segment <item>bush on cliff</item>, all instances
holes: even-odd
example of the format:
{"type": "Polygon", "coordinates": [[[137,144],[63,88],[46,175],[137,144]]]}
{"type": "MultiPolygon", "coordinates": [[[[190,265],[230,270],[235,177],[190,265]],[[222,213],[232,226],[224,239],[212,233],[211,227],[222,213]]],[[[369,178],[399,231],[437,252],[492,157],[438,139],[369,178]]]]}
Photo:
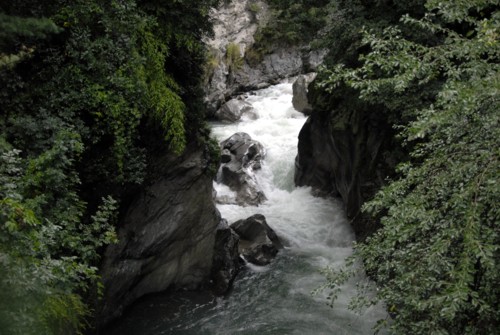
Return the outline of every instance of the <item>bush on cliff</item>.
{"type": "Polygon", "coordinates": [[[258,64],[262,59],[265,54],[270,54],[276,47],[289,47],[309,43],[316,40],[318,36],[318,32],[325,27],[327,17],[329,13],[327,5],[331,0],[317,0],[311,1],[299,0],[268,0],[270,11],[270,17],[266,24],[260,27],[254,36],[255,42],[247,51],[245,55],[246,61],[253,66],[258,64]]]}
{"type": "Polygon", "coordinates": [[[147,174],[148,158],[160,151],[183,152],[188,138],[202,141],[208,136],[203,121],[199,84],[205,49],[200,36],[209,32],[208,9],[216,4],[216,0],[199,1],[189,0],[162,3],[152,0],[96,1],[48,1],[30,0],[0,3],[0,14],[0,162],[0,330],[9,334],[45,334],[78,333],[86,326],[85,318],[90,314],[88,299],[99,295],[97,268],[102,247],[116,239],[113,227],[120,199],[128,195],[142,183],[147,174]]]}
{"type": "MultiPolygon", "coordinates": [[[[380,34],[364,30],[362,43],[369,51],[359,58],[360,67],[350,67],[340,64],[330,68],[323,74],[322,89],[332,92],[343,84],[356,90],[363,101],[385,105],[387,113],[395,113],[393,97],[406,104],[407,121],[399,124],[400,137],[410,154],[409,161],[401,162],[398,168],[399,177],[391,181],[370,201],[364,205],[364,211],[381,216],[382,229],[356,247],[357,253],[364,261],[365,270],[378,284],[377,298],[385,301],[392,316],[391,329],[398,334],[497,334],[500,326],[500,225],[500,192],[498,181],[500,173],[500,129],[499,125],[500,95],[500,42],[500,13],[497,0],[445,1],[428,0],[425,5],[427,13],[419,17],[402,16],[402,28],[390,26],[380,34]],[[416,88],[436,90],[433,101],[418,107],[407,94],[416,88]],[[416,38],[415,31],[435,37],[428,39],[416,38]]],[[[339,282],[349,276],[349,270],[328,271],[328,288],[336,290],[339,282]]]]}

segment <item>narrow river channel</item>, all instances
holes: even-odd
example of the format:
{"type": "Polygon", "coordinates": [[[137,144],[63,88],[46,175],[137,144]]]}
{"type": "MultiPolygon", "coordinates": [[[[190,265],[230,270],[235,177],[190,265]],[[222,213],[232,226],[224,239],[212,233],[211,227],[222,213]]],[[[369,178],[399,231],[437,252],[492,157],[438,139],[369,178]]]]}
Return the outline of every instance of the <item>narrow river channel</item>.
{"type": "MultiPolygon", "coordinates": [[[[294,161],[297,151],[297,136],[306,118],[292,108],[292,83],[283,83],[272,87],[249,94],[246,99],[256,109],[258,116],[256,120],[246,119],[234,124],[212,124],[213,134],[220,142],[236,132],[245,132],[265,146],[267,153],[262,168],[257,174],[257,179],[268,199],[265,203],[257,207],[243,207],[235,205],[218,205],[221,215],[231,223],[258,213],[265,216],[269,225],[275,230],[287,246],[270,265],[263,267],[250,265],[238,275],[232,291],[225,297],[215,298],[206,294],[190,293],[150,296],[133,306],[115,328],[112,334],[141,335],[180,334],[184,335],[256,334],[332,334],[336,335],[373,334],[372,328],[378,319],[387,317],[382,306],[371,307],[361,316],[347,309],[350,299],[356,292],[354,281],[346,285],[333,309],[327,305],[325,295],[312,295],[311,292],[325,281],[319,270],[327,266],[341,266],[346,256],[351,254],[354,235],[337,200],[312,197],[310,188],[295,188],[293,183],[294,161]]],[[[231,191],[226,187],[214,184],[219,195],[231,196],[231,191]]]]}

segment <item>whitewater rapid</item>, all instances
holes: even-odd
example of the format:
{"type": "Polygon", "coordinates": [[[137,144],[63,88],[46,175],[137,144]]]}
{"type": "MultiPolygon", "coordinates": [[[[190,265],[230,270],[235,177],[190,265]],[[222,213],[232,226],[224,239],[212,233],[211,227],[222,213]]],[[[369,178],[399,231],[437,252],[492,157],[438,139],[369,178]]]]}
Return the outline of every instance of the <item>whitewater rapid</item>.
{"type": "MultiPolygon", "coordinates": [[[[334,334],[338,335],[373,334],[372,328],[377,320],[387,318],[384,309],[381,305],[368,308],[362,316],[348,309],[349,300],[355,293],[355,280],[346,284],[333,308],[327,306],[326,294],[312,295],[312,291],[324,283],[325,279],[319,271],[326,266],[339,267],[352,252],[352,244],[355,238],[338,200],[314,197],[308,187],[295,188],[293,183],[294,161],[297,151],[298,134],[306,119],[302,114],[295,111],[292,106],[292,83],[284,83],[249,94],[245,99],[254,106],[258,119],[245,118],[240,122],[232,124],[212,123],[213,136],[220,142],[237,132],[245,132],[264,145],[267,153],[261,168],[255,175],[268,200],[259,206],[218,205],[221,214],[229,223],[257,214],[263,214],[269,224],[285,243],[285,247],[270,265],[262,267],[250,265],[236,278],[232,292],[225,297],[214,298],[207,294],[190,293],[152,297],[133,308],[118,330],[120,334],[273,334],[334,334]]],[[[232,193],[226,186],[213,183],[218,194],[231,197],[232,193]]]]}

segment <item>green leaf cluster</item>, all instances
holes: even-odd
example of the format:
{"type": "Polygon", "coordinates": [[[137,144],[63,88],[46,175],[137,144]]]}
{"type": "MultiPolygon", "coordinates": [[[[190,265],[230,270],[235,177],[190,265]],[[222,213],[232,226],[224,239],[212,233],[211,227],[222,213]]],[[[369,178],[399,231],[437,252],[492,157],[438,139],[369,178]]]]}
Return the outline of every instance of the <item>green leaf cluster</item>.
{"type": "Polygon", "coordinates": [[[98,268],[101,254],[107,245],[116,241],[115,226],[121,200],[134,194],[147,177],[149,160],[162,153],[182,154],[188,142],[202,144],[209,136],[204,120],[201,90],[201,83],[205,53],[202,36],[210,34],[209,9],[217,4],[217,0],[197,1],[96,1],[29,0],[21,2],[1,2],[0,7],[0,115],[0,330],[9,334],[56,334],[79,333],[84,330],[91,315],[90,305],[102,289],[99,283],[98,268]]]}
{"type": "Polygon", "coordinates": [[[17,53],[23,44],[33,43],[34,41],[46,39],[51,34],[61,32],[62,29],[56,25],[50,19],[44,18],[38,18],[10,16],[0,12],[0,53],[4,54],[17,53]]]}
{"type": "Polygon", "coordinates": [[[267,0],[270,8],[270,16],[265,25],[260,27],[254,36],[255,42],[245,53],[246,60],[252,65],[256,64],[261,61],[263,56],[270,53],[277,47],[287,47],[302,44],[307,44],[317,40],[320,31],[324,29],[327,22],[327,18],[329,14],[330,0],[320,0],[310,1],[302,0],[298,1],[286,0],[267,0]]]}
{"type": "Polygon", "coordinates": [[[62,130],[54,147],[25,165],[18,150],[2,151],[0,175],[1,184],[0,191],[0,267],[2,274],[0,281],[3,302],[0,306],[0,325],[10,334],[46,334],[76,332],[84,327],[84,318],[90,313],[80,295],[89,292],[91,285],[98,277],[95,262],[99,257],[99,248],[116,240],[113,223],[116,212],[116,201],[110,197],[103,199],[90,224],[83,224],[82,218],[86,204],[74,193],[79,181],[78,177],[71,168],[72,162],[80,153],[82,148],[77,136],[62,130]],[[67,146],[68,142],[74,146],[67,146]]]}
{"type": "Polygon", "coordinates": [[[277,43],[284,43],[288,45],[295,45],[302,42],[310,42],[315,36],[325,25],[328,12],[327,5],[331,2],[328,0],[302,1],[278,0],[269,0],[268,2],[272,11],[271,17],[268,24],[260,30],[260,34],[269,41],[277,43]]]}
{"type": "Polygon", "coordinates": [[[243,65],[243,58],[241,54],[240,46],[238,44],[234,43],[230,43],[227,45],[226,56],[226,63],[232,73],[240,69],[243,65]]]}
{"type": "MultiPolygon", "coordinates": [[[[427,1],[425,7],[427,12],[420,16],[403,15],[400,26],[391,26],[380,32],[364,29],[362,43],[368,51],[361,56],[357,67],[339,64],[325,70],[318,87],[333,94],[344,86],[357,91],[361,100],[371,104],[380,104],[398,125],[401,143],[408,149],[409,159],[399,164],[398,177],[388,182],[373,199],[364,205],[364,211],[381,218],[382,229],[356,247],[358,255],[364,260],[365,270],[379,285],[378,298],[384,300],[392,316],[391,329],[397,334],[497,334],[500,323],[500,266],[500,214],[499,210],[500,140],[499,114],[500,106],[500,53],[498,0],[474,0],[470,1],[427,1]],[[412,100],[413,91],[427,91],[434,97],[423,104],[412,100]]],[[[344,270],[332,276],[330,288],[337,287],[336,279],[346,278],[344,270]]]]}

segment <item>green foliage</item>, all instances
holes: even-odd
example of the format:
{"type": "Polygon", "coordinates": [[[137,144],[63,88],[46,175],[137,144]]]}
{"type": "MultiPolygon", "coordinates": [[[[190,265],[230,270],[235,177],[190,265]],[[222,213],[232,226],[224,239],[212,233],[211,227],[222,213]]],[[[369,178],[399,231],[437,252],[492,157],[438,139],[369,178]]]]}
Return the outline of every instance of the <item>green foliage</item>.
{"type": "Polygon", "coordinates": [[[227,45],[226,54],[226,63],[232,73],[240,69],[243,65],[243,58],[241,54],[240,46],[238,44],[234,43],[230,43],[227,45]]]}
{"type": "Polygon", "coordinates": [[[35,41],[44,39],[48,37],[48,35],[58,33],[62,31],[62,29],[54,24],[54,22],[46,18],[26,18],[6,15],[5,13],[0,13],[0,53],[16,53],[21,43],[29,45],[35,41]]]}
{"type": "Polygon", "coordinates": [[[33,45],[38,41],[43,40],[54,34],[61,32],[63,30],[56,26],[51,20],[44,18],[37,19],[33,18],[25,18],[6,15],[0,12],[0,69],[4,66],[13,66],[18,62],[32,55],[34,50],[33,45]]]}
{"type": "Polygon", "coordinates": [[[203,82],[206,86],[211,79],[213,75],[215,70],[219,65],[220,60],[219,59],[217,55],[219,53],[215,50],[208,50],[203,70],[203,82]]]}
{"type": "MultiPolygon", "coordinates": [[[[165,60],[166,73],[179,85],[180,91],[173,90],[183,101],[185,105],[184,116],[184,130],[187,138],[202,142],[208,139],[203,135],[205,131],[204,120],[205,119],[202,86],[207,53],[206,47],[201,38],[212,35],[212,23],[209,17],[210,9],[218,6],[221,0],[193,0],[171,1],[146,0],[140,2],[141,8],[151,17],[155,17],[158,25],[152,32],[162,41],[168,45],[168,56],[165,60]]],[[[181,125],[177,118],[177,124],[181,125]]],[[[173,132],[174,135],[180,132],[173,132]]]]}
{"type": "MultiPolygon", "coordinates": [[[[426,1],[427,14],[420,18],[403,16],[401,22],[416,31],[425,31],[439,38],[424,40],[405,34],[404,28],[388,27],[381,35],[365,30],[363,42],[371,50],[360,58],[361,66],[354,69],[341,64],[325,71],[320,88],[332,92],[345,85],[358,91],[361,100],[384,105],[387,113],[397,113],[391,98],[396,96],[407,102],[406,113],[411,114],[400,126],[401,137],[410,154],[410,160],[399,165],[399,179],[392,181],[364,206],[364,211],[381,216],[382,229],[356,248],[358,256],[364,260],[365,270],[379,284],[378,298],[385,301],[394,319],[390,327],[396,334],[497,334],[500,322],[499,305],[500,213],[498,207],[500,196],[498,177],[500,173],[499,129],[500,87],[498,62],[500,58],[498,1],[426,1]],[[417,88],[435,91],[434,100],[419,106],[405,97],[417,88]],[[436,92],[435,82],[440,83],[436,92]]],[[[329,288],[336,288],[348,269],[330,275],[329,288]]]]}
{"type": "Polygon", "coordinates": [[[208,165],[208,173],[214,177],[216,176],[220,163],[220,158],[221,154],[219,142],[213,138],[209,138],[211,139],[206,142],[206,150],[208,157],[209,164],[208,165]]]}
{"type": "Polygon", "coordinates": [[[85,205],[76,195],[75,190],[79,182],[71,167],[81,147],[77,137],[70,133],[62,133],[54,147],[26,165],[20,157],[18,150],[3,152],[1,157],[0,220],[0,266],[3,270],[0,285],[4,293],[3,302],[12,301],[17,302],[11,305],[0,304],[0,322],[14,334],[45,334],[64,333],[57,330],[68,328],[76,331],[84,326],[83,320],[90,312],[76,292],[85,292],[98,279],[97,270],[92,264],[99,258],[98,248],[106,244],[116,241],[112,219],[116,212],[116,202],[111,198],[103,199],[103,203],[93,217],[92,224],[82,224],[81,219],[85,205]]]}
{"type": "Polygon", "coordinates": [[[43,302],[43,309],[39,312],[44,326],[44,333],[49,334],[70,334],[74,333],[78,334],[82,334],[80,330],[85,329],[87,325],[84,322],[84,318],[90,316],[90,312],[87,307],[83,302],[81,296],[76,294],[56,295],[52,294],[43,302]]]}
{"type": "Polygon", "coordinates": [[[121,197],[129,197],[145,179],[148,159],[161,152],[183,153],[189,135],[191,141],[208,139],[199,89],[204,59],[204,48],[200,37],[210,33],[209,8],[219,2],[214,0],[200,1],[189,0],[169,2],[124,0],[120,1],[46,1],[31,0],[22,2],[1,2],[0,7],[0,83],[0,227],[0,332],[11,334],[75,334],[84,330],[91,315],[89,299],[100,296],[98,269],[101,254],[106,246],[117,239],[114,229],[121,197]]]}
{"type": "Polygon", "coordinates": [[[260,8],[259,4],[255,3],[250,3],[248,7],[248,8],[254,15],[259,13],[261,10],[261,6],[260,8]]]}
{"type": "MultiPolygon", "coordinates": [[[[276,47],[291,46],[310,43],[314,45],[320,31],[325,28],[329,11],[329,0],[304,1],[278,0],[269,0],[268,3],[270,7],[270,17],[265,26],[260,27],[254,36],[255,42],[245,53],[245,58],[250,65],[256,65],[261,61],[264,55],[271,53],[276,47]]],[[[250,5],[250,9],[253,13],[258,10],[258,6],[254,6],[250,5]]]]}
{"type": "Polygon", "coordinates": [[[155,36],[151,30],[155,28],[150,26],[149,30],[142,33],[141,47],[148,60],[144,67],[144,77],[147,87],[147,94],[149,107],[152,111],[154,119],[165,129],[165,138],[170,144],[171,149],[178,154],[182,153],[185,147],[184,112],[185,106],[181,98],[178,94],[180,88],[173,78],[166,73],[164,66],[168,53],[168,49],[159,36],[155,36]]]}
{"type": "Polygon", "coordinates": [[[304,1],[276,0],[270,0],[269,5],[274,11],[268,25],[262,29],[261,33],[269,41],[273,43],[294,45],[298,43],[309,42],[314,39],[316,35],[325,25],[328,12],[327,6],[330,1],[326,0],[304,1]]]}

